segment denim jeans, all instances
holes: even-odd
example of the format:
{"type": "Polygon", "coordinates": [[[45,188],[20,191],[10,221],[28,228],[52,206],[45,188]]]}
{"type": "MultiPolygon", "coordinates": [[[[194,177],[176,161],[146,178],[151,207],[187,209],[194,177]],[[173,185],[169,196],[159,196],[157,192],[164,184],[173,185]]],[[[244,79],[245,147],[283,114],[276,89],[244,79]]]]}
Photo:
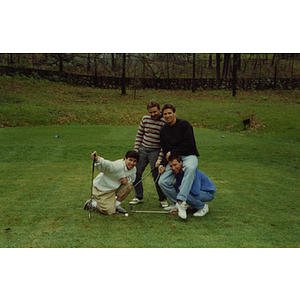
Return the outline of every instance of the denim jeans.
{"type": "MultiPolygon", "coordinates": [[[[157,161],[160,150],[161,149],[152,148],[148,148],[141,146],[139,150],[139,160],[136,166],[137,170],[136,179],[134,183],[135,184],[140,180],[141,180],[143,173],[149,162],[150,164],[151,170],[155,169],[152,173],[153,180],[155,181],[158,175],[158,170],[155,166],[156,161],[157,161]]],[[[143,199],[143,186],[142,182],[136,186],[135,189],[135,197],[141,199],[143,199]]],[[[156,190],[159,197],[159,200],[162,201],[166,199],[166,198],[158,184],[158,182],[156,182],[156,190]]]]}
{"type": "Polygon", "coordinates": [[[161,189],[165,195],[167,197],[174,203],[178,202],[178,200],[187,201],[188,196],[190,192],[193,182],[195,178],[195,173],[198,165],[198,161],[197,156],[194,155],[182,156],[183,166],[184,175],[182,181],[180,191],[178,195],[173,185],[173,182],[175,178],[175,175],[168,164],[166,167],[166,171],[162,174],[159,180],[159,185],[161,189]]]}
{"type": "Polygon", "coordinates": [[[200,191],[200,195],[196,196],[189,194],[188,198],[186,202],[193,207],[199,210],[203,208],[205,204],[205,202],[209,202],[213,200],[214,198],[215,192],[212,192],[200,191]]]}

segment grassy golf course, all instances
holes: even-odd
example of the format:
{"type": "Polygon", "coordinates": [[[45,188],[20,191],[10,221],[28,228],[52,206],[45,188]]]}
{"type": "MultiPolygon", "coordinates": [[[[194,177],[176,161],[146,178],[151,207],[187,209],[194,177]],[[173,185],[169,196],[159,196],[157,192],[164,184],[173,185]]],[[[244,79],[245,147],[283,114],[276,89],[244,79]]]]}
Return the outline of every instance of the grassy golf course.
{"type": "MultiPolygon", "coordinates": [[[[0,221],[1,227],[0,248],[85,248],[89,247],[116,248],[298,248],[300,244],[299,186],[300,172],[300,91],[238,91],[235,98],[230,91],[172,91],[150,90],[137,91],[135,98],[132,91],[127,91],[127,95],[122,96],[120,90],[103,90],[72,86],[35,79],[0,76],[0,200],[1,204],[0,221]],[[166,214],[138,214],[129,211],[129,202],[134,196],[133,191],[122,204],[129,212],[128,218],[121,214],[106,217],[94,211],[90,220],[87,211],[83,211],[83,204],[89,198],[91,190],[92,168],[90,153],[95,150],[106,159],[115,160],[123,157],[126,151],[133,148],[139,121],[146,112],[146,103],[154,98],[160,103],[173,102],[177,108],[177,117],[187,119],[194,127],[195,137],[200,155],[198,168],[209,176],[215,182],[217,190],[214,200],[209,204],[210,211],[204,218],[195,218],[190,214],[185,222],[177,216],[166,214]],[[243,119],[250,119],[251,123],[244,127],[243,119]]],[[[144,210],[161,210],[154,190],[145,205],[144,210]]],[[[145,199],[154,184],[150,176],[144,180],[145,199]]],[[[133,207],[137,210],[141,209],[142,203],[133,207]]]]}

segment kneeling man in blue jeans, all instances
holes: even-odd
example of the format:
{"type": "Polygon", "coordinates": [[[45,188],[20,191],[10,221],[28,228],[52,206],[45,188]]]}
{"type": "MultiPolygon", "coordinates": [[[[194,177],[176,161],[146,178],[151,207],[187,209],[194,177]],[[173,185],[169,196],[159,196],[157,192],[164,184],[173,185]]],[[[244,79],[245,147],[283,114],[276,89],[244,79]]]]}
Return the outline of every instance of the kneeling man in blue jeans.
{"type": "MultiPolygon", "coordinates": [[[[215,192],[216,190],[215,185],[211,179],[200,170],[196,169],[196,175],[186,202],[188,204],[194,208],[199,210],[192,215],[197,217],[206,215],[209,210],[208,205],[204,202],[209,202],[214,199],[215,192]]],[[[163,209],[170,210],[170,214],[175,214],[178,212],[179,217],[186,220],[186,212],[187,206],[184,202],[179,205],[176,199],[177,194],[180,190],[181,184],[184,174],[183,165],[181,155],[176,153],[172,153],[169,158],[169,165],[171,169],[175,175],[177,181],[173,184],[174,188],[174,192],[168,195],[169,199],[175,204],[163,209]]]]}

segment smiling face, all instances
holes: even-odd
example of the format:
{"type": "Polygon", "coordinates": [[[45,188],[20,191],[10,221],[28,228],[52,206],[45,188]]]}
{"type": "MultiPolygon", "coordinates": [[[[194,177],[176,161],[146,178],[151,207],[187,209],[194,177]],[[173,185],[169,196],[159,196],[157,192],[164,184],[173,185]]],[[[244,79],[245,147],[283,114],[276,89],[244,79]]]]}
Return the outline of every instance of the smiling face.
{"type": "Polygon", "coordinates": [[[157,120],[160,117],[161,113],[158,107],[151,107],[153,108],[149,108],[148,111],[149,114],[153,120],[157,120]]]}
{"type": "Polygon", "coordinates": [[[133,169],[136,165],[137,164],[137,160],[136,158],[128,157],[126,158],[125,156],[125,163],[128,170],[129,170],[133,169]]]}
{"type": "Polygon", "coordinates": [[[170,167],[174,174],[181,174],[183,171],[183,164],[181,160],[179,163],[177,159],[173,159],[175,160],[169,161],[169,163],[170,167]]]}
{"type": "Polygon", "coordinates": [[[167,108],[163,110],[163,116],[166,121],[169,124],[167,125],[173,126],[176,122],[176,112],[172,112],[174,111],[170,108],[167,108]]]}

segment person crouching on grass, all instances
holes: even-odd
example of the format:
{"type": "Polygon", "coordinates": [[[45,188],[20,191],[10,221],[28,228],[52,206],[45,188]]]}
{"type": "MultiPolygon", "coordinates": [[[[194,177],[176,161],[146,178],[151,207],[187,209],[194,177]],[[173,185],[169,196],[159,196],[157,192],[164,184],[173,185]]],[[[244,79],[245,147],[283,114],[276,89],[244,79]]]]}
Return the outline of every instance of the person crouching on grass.
{"type": "Polygon", "coordinates": [[[176,197],[180,190],[181,184],[184,174],[183,164],[182,160],[181,155],[176,153],[172,153],[169,157],[169,165],[176,177],[176,182],[173,184],[174,188],[174,192],[170,200],[175,204],[163,209],[169,210],[171,214],[178,214],[181,219],[186,219],[186,212],[187,206],[186,203],[195,208],[198,210],[192,216],[199,217],[203,216],[207,214],[209,210],[208,205],[204,202],[208,202],[213,201],[216,189],[215,185],[210,178],[198,169],[196,169],[196,176],[193,182],[191,190],[185,203],[182,202],[178,204],[176,197]]]}
{"type": "Polygon", "coordinates": [[[122,213],[128,213],[125,209],[121,207],[121,203],[128,195],[132,189],[136,176],[136,165],[139,159],[139,154],[133,150],[129,150],[126,154],[124,159],[120,159],[112,162],[101,157],[99,157],[96,151],[91,154],[91,157],[94,161],[94,166],[101,172],[93,181],[92,201],[87,200],[84,206],[84,210],[90,210],[90,206],[91,204],[93,209],[96,208],[103,214],[108,215],[112,215],[117,212],[122,213]]]}

